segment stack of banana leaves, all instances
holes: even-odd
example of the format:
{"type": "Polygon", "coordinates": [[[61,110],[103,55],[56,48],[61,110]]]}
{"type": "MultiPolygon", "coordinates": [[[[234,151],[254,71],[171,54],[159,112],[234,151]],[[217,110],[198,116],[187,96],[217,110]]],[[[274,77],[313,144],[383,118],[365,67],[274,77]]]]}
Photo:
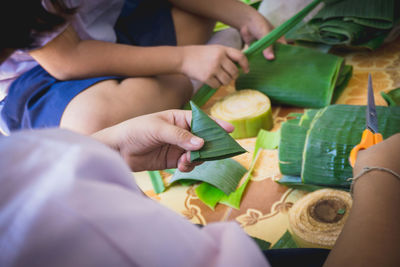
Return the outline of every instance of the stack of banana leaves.
{"type": "MultiPolygon", "coordinates": [[[[352,148],[360,142],[362,133],[366,126],[366,121],[365,116],[366,110],[366,106],[344,105],[332,105],[322,109],[314,109],[306,110],[304,114],[290,114],[294,117],[282,124],[279,148],[279,164],[281,173],[284,175],[279,181],[279,183],[294,187],[312,191],[321,187],[327,187],[348,189],[350,185],[348,178],[352,177],[352,168],[349,163],[349,155],[352,148]]],[[[379,129],[385,139],[396,133],[400,133],[400,107],[389,107],[377,106],[379,129]]]]}
{"type": "Polygon", "coordinates": [[[345,64],[344,59],[335,55],[327,54],[308,48],[304,47],[280,44],[276,44],[274,48],[276,59],[272,61],[265,60],[261,50],[248,56],[250,72],[246,74],[242,73],[238,78],[235,85],[237,90],[250,89],[257,90],[267,95],[273,104],[277,104],[295,106],[309,108],[320,108],[329,105],[345,87],[352,76],[352,67],[345,64]]]}
{"type": "Polygon", "coordinates": [[[342,46],[352,48],[365,48],[373,50],[381,46],[391,30],[400,22],[400,1],[396,0],[329,0],[326,4],[309,22],[300,24],[286,35],[287,40],[293,40],[293,41],[318,43],[333,46],[342,46]]]}

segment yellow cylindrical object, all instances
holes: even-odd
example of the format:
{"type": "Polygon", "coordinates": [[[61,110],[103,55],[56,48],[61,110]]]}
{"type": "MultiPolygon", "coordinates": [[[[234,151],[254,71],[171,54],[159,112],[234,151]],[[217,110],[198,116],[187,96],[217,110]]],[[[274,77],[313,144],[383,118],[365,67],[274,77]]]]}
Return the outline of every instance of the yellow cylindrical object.
{"type": "Polygon", "coordinates": [[[348,217],[352,204],[352,199],[350,194],[344,191],[331,189],[321,189],[308,194],[296,202],[290,210],[289,213],[289,226],[294,240],[300,248],[324,248],[331,249],[334,245],[348,217]]]}
{"type": "Polygon", "coordinates": [[[235,126],[235,130],[231,134],[232,137],[236,139],[253,137],[257,135],[260,129],[269,130],[273,127],[273,121],[271,107],[271,103],[268,97],[259,91],[247,89],[238,91],[223,98],[222,100],[218,101],[211,107],[210,114],[215,117],[229,122],[235,126]]]}

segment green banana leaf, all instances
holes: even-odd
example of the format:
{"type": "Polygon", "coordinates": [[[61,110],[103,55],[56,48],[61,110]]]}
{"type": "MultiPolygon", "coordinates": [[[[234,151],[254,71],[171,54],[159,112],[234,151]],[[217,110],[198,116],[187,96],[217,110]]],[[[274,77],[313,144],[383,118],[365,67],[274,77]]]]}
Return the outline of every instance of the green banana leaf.
{"type": "Polygon", "coordinates": [[[175,172],[170,181],[171,184],[177,181],[182,180],[194,180],[199,181],[206,182],[221,190],[227,195],[235,191],[241,179],[247,170],[241,164],[234,160],[230,159],[224,159],[222,160],[212,161],[206,162],[196,167],[190,172],[181,172],[178,170],[175,172]]]}
{"type": "Polygon", "coordinates": [[[283,249],[294,248],[298,248],[298,247],[289,231],[286,231],[278,241],[273,245],[271,249],[283,249]]]}
{"type": "Polygon", "coordinates": [[[162,177],[159,171],[148,171],[153,188],[154,192],[157,194],[164,192],[166,188],[165,187],[162,177]]]}
{"type": "Polygon", "coordinates": [[[255,146],[255,150],[250,168],[243,182],[237,190],[227,195],[221,190],[212,186],[211,184],[203,183],[198,187],[202,187],[200,189],[196,188],[196,192],[200,200],[201,200],[213,210],[216,204],[217,199],[219,203],[223,204],[236,209],[240,209],[240,205],[242,197],[249,182],[251,178],[251,174],[254,168],[257,158],[259,149],[274,149],[278,146],[280,132],[270,132],[263,130],[261,130],[257,138],[255,146]],[[208,189],[211,192],[207,192],[208,189]]]}
{"type": "Polygon", "coordinates": [[[395,0],[342,0],[327,5],[316,14],[313,19],[318,19],[327,20],[334,19],[339,17],[349,21],[352,21],[360,25],[382,29],[389,29],[393,27],[394,19],[394,14],[395,0]]]}
{"type": "Polygon", "coordinates": [[[274,149],[278,148],[280,140],[281,133],[280,132],[280,128],[279,130],[274,132],[268,131],[261,129],[258,134],[257,137],[255,144],[253,156],[252,160],[254,160],[254,159],[257,154],[259,149],[274,149]]]}
{"type": "Polygon", "coordinates": [[[388,106],[400,106],[400,88],[396,88],[386,93],[382,91],[381,94],[381,95],[384,99],[387,102],[388,106]]]}
{"type": "MultiPolygon", "coordinates": [[[[321,110],[320,115],[315,117],[307,135],[304,149],[302,171],[301,176],[304,183],[331,186],[350,187],[350,182],[346,180],[352,176],[352,169],[348,160],[351,149],[360,142],[362,133],[365,129],[366,125],[366,121],[365,117],[366,111],[366,106],[342,105],[334,105],[321,110]]],[[[389,107],[376,106],[377,111],[379,130],[382,134],[384,139],[396,133],[400,132],[400,108],[396,107],[389,107]]]]}
{"type": "Polygon", "coordinates": [[[249,57],[250,72],[246,74],[240,74],[236,82],[236,89],[238,90],[250,88],[261,92],[267,95],[273,104],[280,104],[311,108],[318,108],[326,106],[330,104],[332,100],[334,90],[344,62],[343,58],[330,54],[326,54],[315,50],[303,47],[280,44],[275,44],[275,51],[276,59],[272,61],[266,61],[261,52],[256,56],[249,57]]]}
{"type": "Polygon", "coordinates": [[[311,110],[306,110],[302,117],[288,120],[282,124],[281,129],[281,136],[278,153],[279,157],[279,165],[281,173],[286,175],[290,175],[299,176],[301,172],[303,152],[307,133],[312,121],[318,112],[318,109],[309,109],[311,110]]]}
{"type": "Polygon", "coordinates": [[[196,187],[195,191],[200,200],[213,210],[218,202],[220,201],[225,194],[223,191],[206,182],[202,182],[198,187],[196,187]]]}
{"type": "Polygon", "coordinates": [[[270,248],[271,244],[271,243],[268,242],[261,239],[260,239],[253,237],[252,238],[256,243],[261,250],[265,250],[270,248]]]}
{"type": "Polygon", "coordinates": [[[347,86],[352,76],[353,72],[353,66],[351,65],[345,65],[341,71],[340,72],[333,95],[331,103],[336,103],[342,93],[347,86]]]}
{"type": "MultiPolygon", "coordinates": [[[[273,30],[267,35],[253,43],[252,43],[248,49],[243,52],[249,58],[263,50],[269,46],[273,45],[278,39],[285,35],[288,31],[294,27],[300,22],[316,7],[317,7],[321,0],[315,0],[307,6],[288,20],[273,30]]],[[[193,97],[192,100],[196,105],[201,106],[205,104],[208,100],[216,91],[216,89],[204,84],[197,92],[193,97]]],[[[189,105],[185,105],[184,109],[190,109],[189,105]]]]}
{"type": "Polygon", "coordinates": [[[191,151],[190,155],[190,159],[192,162],[199,161],[210,161],[228,158],[247,152],[244,148],[243,148],[220,126],[192,102],[190,102],[192,110],[191,130],[193,134],[204,139],[204,145],[200,150],[196,151],[191,151]]]}
{"type": "Polygon", "coordinates": [[[393,12],[400,7],[397,0],[342,0],[329,3],[323,8],[307,23],[298,26],[287,33],[286,39],[290,41],[303,41],[321,43],[329,45],[335,45],[346,46],[352,48],[357,47],[361,47],[373,50],[381,46],[392,28],[397,24],[400,17],[399,12],[393,12]]]}
{"type": "MultiPolygon", "coordinates": [[[[288,187],[305,191],[311,192],[325,188],[327,188],[324,186],[320,186],[316,185],[308,184],[303,183],[301,177],[299,176],[290,176],[284,175],[283,177],[276,181],[276,182],[280,184],[288,187]]],[[[344,189],[342,188],[336,188],[339,189],[344,189]]]]}
{"type": "MultiPolygon", "coordinates": [[[[366,110],[366,106],[344,105],[333,105],[319,110],[307,111],[301,119],[290,120],[282,125],[281,136],[281,140],[279,148],[279,161],[281,174],[291,176],[301,176],[302,183],[335,188],[349,188],[350,182],[346,180],[352,176],[352,169],[348,160],[351,149],[360,142],[362,133],[365,130],[366,124],[365,114],[366,110]],[[294,142],[298,142],[297,146],[294,142]]],[[[396,133],[400,132],[400,107],[389,107],[377,106],[377,110],[380,133],[386,138],[396,133]]],[[[291,182],[295,186],[299,181],[294,178],[292,180],[287,179],[278,181],[290,186],[291,182]]]]}

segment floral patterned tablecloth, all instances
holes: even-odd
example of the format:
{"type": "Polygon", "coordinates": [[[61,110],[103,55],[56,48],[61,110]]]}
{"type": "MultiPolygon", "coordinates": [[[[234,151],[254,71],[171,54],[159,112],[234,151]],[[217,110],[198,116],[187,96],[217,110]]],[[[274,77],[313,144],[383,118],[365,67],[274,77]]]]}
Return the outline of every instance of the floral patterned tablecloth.
{"type": "MultiPolygon", "coordinates": [[[[308,192],[291,189],[277,184],[274,180],[279,179],[278,157],[277,150],[264,150],[258,160],[253,177],[246,190],[239,211],[221,204],[217,205],[214,211],[197,199],[193,186],[173,186],[163,193],[156,195],[153,190],[148,174],[144,172],[134,174],[136,181],[141,189],[151,198],[185,217],[193,223],[204,224],[220,221],[236,221],[250,235],[264,240],[273,244],[288,230],[288,222],[287,213],[295,202],[308,192]]],[[[346,59],[347,64],[351,64],[354,68],[353,75],[347,87],[337,100],[336,104],[344,104],[365,105],[367,93],[367,77],[370,72],[373,79],[375,98],[377,105],[387,105],[380,95],[380,92],[400,87],[400,38],[385,45],[373,52],[359,51],[355,52],[335,51],[335,54],[342,56],[346,59]]],[[[281,123],[286,120],[286,115],[292,112],[302,112],[304,109],[273,106],[274,130],[279,129],[281,123]]],[[[237,140],[249,152],[234,158],[247,168],[250,164],[255,143],[255,138],[237,140]]],[[[227,86],[219,89],[217,93],[207,102],[203,109],[207,112],[214,102],[235,90],[233,86],[227,86]]],[[[164,174],[166,181],[169,175],[164,174]]]]}

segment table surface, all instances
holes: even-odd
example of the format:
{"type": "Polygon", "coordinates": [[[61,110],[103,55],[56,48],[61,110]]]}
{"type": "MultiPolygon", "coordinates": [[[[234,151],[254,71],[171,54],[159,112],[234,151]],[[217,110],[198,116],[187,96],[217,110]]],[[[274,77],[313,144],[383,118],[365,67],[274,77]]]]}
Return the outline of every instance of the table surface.
{"type": "MultiPolygon", "coordinates": [[[[193,223],[204,224],[221,221],[235,221],[250,235],[264,240],[273,244],[288,230],[288,212],[295,202],[308,192],[291,189],[278,184],[274,181],[282,176],[279,171],[277,150],[263,150],[254,170],[253,177],[245,192],[239,210],[234,209],[218,203],[214,211],[197,199],[193,186],[173,186],[161,194],[155,195],[147,172],[134,173],[136,181],[141,189],[151,198],[185,217],[193,223]]],[[[337,104],[365,105],[367,97],[367,82],[368,74],[372,73],[376,105],[387,105],[380,95],[381,91],[387,91],[400,87],[400,38],[385,45],[373,52],[361,51],[346,52],[341,50],[333,52],[345,58],[347,64],[354,65],[353,75],[347,87],[337,100],[337,104]]],[[[304,111],[300,108],[273,106],[274,127],[272,131],[277,130],[286,119],[287,113],[304,111]]],[[[250,164],[255,143],[255,138],[236,140],[249,152],[233,158],[248,168],[250,164]]],[[[207,112],[215,101],[234,91],[234,86],[221,87],[218,91],[202,108],[207,112]]],[[[168,174],[164,178],[168,181],[168,174]]]]}

